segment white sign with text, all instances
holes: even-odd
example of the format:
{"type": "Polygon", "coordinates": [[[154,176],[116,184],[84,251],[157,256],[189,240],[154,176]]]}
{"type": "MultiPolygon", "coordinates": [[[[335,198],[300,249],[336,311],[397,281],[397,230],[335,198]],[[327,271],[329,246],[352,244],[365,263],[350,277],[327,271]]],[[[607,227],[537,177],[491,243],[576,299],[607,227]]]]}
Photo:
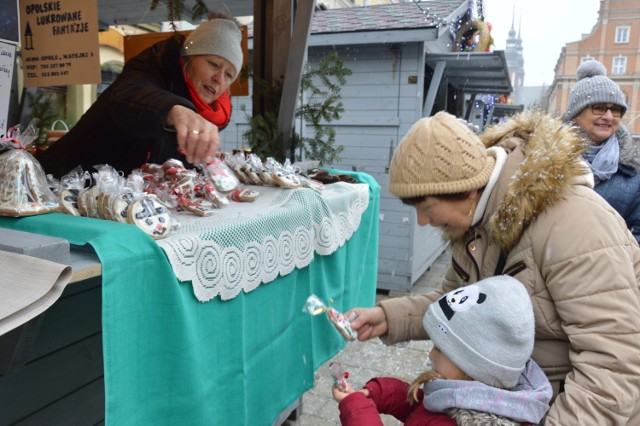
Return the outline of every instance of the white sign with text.
{"type": "Polygon", "coordinates": [[[0,41],[0,135],[6,135],[7,129],[17,123],[9,124],[7,123],[12,82],[15,59],[15,53],[16,49],[14,45],[4,43],[0,41]]]}

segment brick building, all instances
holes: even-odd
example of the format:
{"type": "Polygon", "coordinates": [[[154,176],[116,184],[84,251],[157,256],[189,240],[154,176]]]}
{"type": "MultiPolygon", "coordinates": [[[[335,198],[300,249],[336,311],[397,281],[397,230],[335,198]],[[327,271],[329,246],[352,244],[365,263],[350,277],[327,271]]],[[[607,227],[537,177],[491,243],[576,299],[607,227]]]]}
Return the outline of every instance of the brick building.
{"type": "Polygon", "coordinates": [[[562,50],[555,68],[555,77],[549,91],[549,100],[548,107],[550,112],[565,113],[569,94],[576,81],[575,71],[582,62],[592,59],[602,62],[607,69],[608,76],[620,86],[626,97],[628,109],[622,121],[635,137],[640,137],[640,3],[636,0],[601,0],[598,20],[591,33],[583,36],[581,40],[566,44],[562,50]]]}

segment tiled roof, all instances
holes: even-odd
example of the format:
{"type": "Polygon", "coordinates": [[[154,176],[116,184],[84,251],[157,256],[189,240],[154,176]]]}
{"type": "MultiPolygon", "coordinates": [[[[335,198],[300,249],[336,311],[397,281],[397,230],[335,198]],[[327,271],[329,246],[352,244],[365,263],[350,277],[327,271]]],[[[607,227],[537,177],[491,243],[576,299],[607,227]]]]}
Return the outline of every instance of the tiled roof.
{"type": "Polygon", "coordinates": [[[432,27],[438,23],[430,15],[434,15],[441,19],[458,18],[449,16],[463,4],[466,0],[453,0],[427,1],[423,0],[418,2],[411,1],[403,3],[337,9],[319,10],[315,12],[311,24],[311,33],[334,33],[379,30],[390,30],[432,27]]]}
{"type": "MultiPolygon", "coordinates": [[[[434,15],[439,18],[446,19],[457,19],[457,16],[450,16],[467,0],[422,0],[417,2],[411,1],[400,3],[348,8],[340,8],[315,11],[311,23],[311,34],[351,32],[381,30],[391,30],[425,28],[436,26],[436,21],[428,15],[434,15]]],[[[249,23],[248,28],[249,37],[253,37],[253,23],[249,23]]]]}

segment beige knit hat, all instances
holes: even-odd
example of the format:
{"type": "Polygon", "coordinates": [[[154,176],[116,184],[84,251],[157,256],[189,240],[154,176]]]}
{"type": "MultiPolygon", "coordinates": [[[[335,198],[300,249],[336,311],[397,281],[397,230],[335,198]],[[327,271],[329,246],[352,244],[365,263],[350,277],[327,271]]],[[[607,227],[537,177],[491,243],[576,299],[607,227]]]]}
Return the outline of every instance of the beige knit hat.
{"type": "Polygon", "coordinates": [[[432,117],[420,119],[410,129],[400,143],[393,157],[390,168],[390,182],[387,190],[392,194],[401,198],[432,195],[462,193],[484,187],[488,182],[495,165],[495,158],[487,155],[485,147],[476,134],[454,116],[445,112],[439,112],[432,117]]]}

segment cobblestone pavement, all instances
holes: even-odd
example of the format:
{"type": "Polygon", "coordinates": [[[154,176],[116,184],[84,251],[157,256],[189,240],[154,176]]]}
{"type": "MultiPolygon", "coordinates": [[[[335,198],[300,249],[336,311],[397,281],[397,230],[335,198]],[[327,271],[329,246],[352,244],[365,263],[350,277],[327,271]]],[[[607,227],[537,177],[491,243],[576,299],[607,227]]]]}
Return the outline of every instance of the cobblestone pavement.
{"type": "MultiPolygon", "coordinates": [[[[419,341],[405,342],[390,346],[385,345],[377,338],[366,342],[354,342],[347,344],[341,352],[321,366],[315,374],[315,386],[304,394],[302,400],[302,414],[295,420],[287,420],[283,426],[331,426],[340,424],[337,404],[333,399],[331,395],[332,380],[328,371],[328,366],[331,361],[337,361],[341,363],[345,370],[349,372],[349,381],[356,389],[361,388],[371,377],[388,376],[397,377],[411,382],[420,372],[426,369],[427,354],[431,347],[431,341],[419,341]]],[[[411,294],[417,294],[426,292],[438,285],[444,276],[450,260],[451,252],[447,248],[416,283],[412,286],[411,294]]],[[[383,416],[384,426],[399,426],[403,424],[390,416],[383,416]]],[[[405,295],[407,293],[389,292],[389,295],[377,294],[377,300],[405,295]]]]}

